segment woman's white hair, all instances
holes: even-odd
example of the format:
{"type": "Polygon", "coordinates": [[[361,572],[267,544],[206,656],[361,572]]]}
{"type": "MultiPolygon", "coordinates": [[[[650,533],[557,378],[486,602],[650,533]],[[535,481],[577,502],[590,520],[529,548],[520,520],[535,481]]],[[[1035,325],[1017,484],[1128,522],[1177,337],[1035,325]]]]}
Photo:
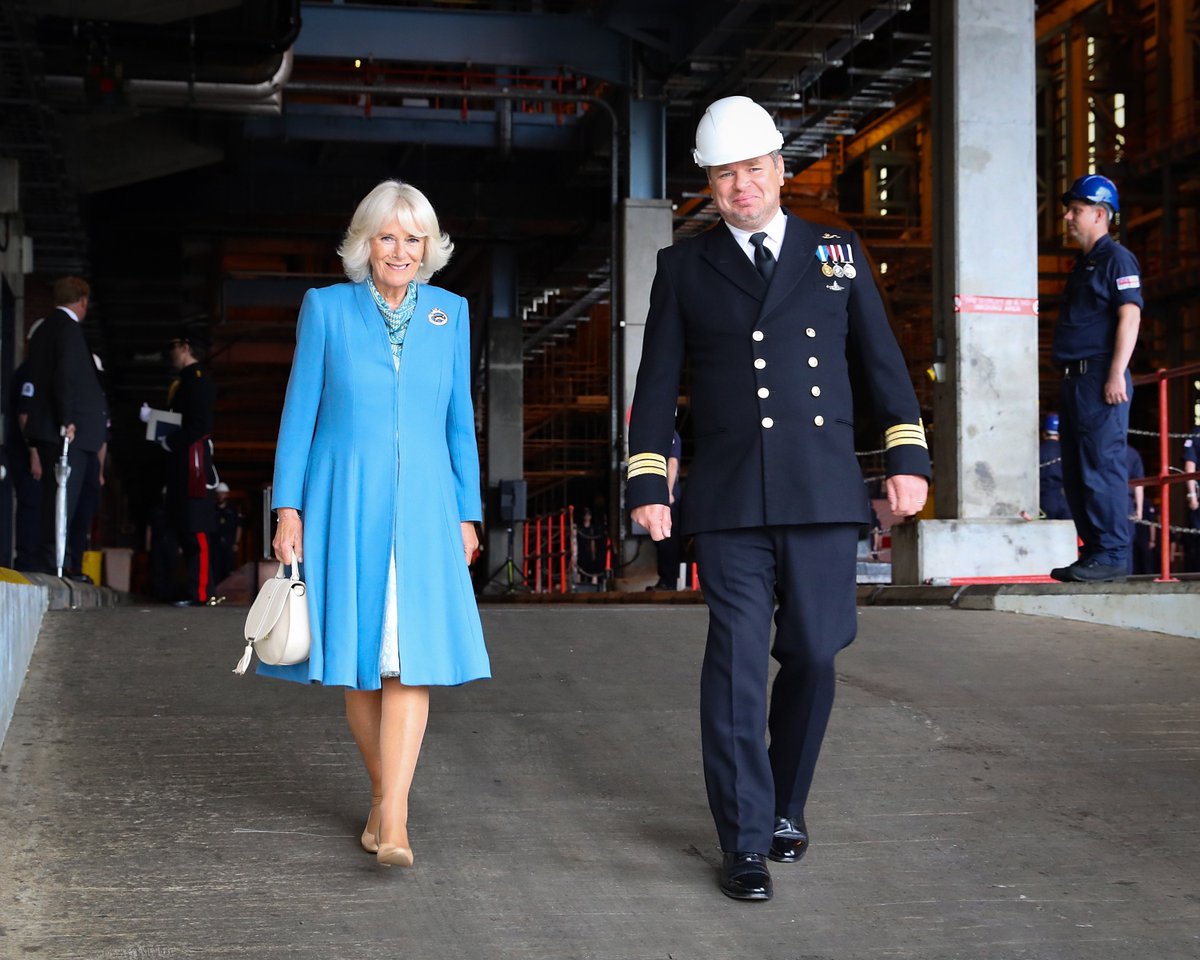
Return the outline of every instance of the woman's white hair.
{"type": "Polygon", "coordinates": [[[411,235],[426,238],[424,254],[416,275],[417,282],[425,282],[448,263],[454,246],[448,235],[442,233],[432,206],[423,193],[411,185],[397,180],[386,180],[377,185],[358,205],[338,251],[347,277],[354,283],[364,282],[370,273],[370,241],[393,221],[398,221],[401,228],[411,235]]]}

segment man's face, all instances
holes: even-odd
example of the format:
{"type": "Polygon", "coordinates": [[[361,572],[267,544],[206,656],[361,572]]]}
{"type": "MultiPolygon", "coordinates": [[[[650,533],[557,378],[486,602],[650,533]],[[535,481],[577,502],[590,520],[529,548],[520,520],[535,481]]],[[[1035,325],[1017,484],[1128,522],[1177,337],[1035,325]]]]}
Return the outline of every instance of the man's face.
{"type": "Polygon", "coordinates": [[[1068,236],[1072,241],[1081,246],[1086,246],[1099,236],[1107,232],[1107,213],[1101,205],[1072,200],[1067,205],[1064,215],[1068,236]]]}
{"type": "Polygon", "coordinates": [[[187,365],[187,360],[189,353],[188,348],[184,342],[180,340],[173,340],[170,346],[169,354],[171,363],[175,370],[180,370],[187,365]]]}
{"type": "Polygon", "coordinates": [[[723,219],[732,226],[749,231],[759,230],[774,218],[780,206],[780,189],[784,181],[784,171],[781,157],[771,154],[706,169],[714,201],[723,219]]]}

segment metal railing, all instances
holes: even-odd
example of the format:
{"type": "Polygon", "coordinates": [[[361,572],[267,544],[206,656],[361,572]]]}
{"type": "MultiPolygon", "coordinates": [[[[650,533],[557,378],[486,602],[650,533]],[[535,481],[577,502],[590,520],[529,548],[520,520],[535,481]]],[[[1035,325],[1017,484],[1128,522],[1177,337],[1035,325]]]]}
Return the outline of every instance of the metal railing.
{"type": "Polygon", "coordinates": [[[1160,369],[1154,373],[1133,377],[1132,381],[1135,386],[1157,383],[1158,387],[1159,450],[1160,458],[1158,476],[1130,479],[1130,486],[1155,487],[1161,491],[1161,534],[1159,538],[1159,545],[1161,560],[1161,573],[1155,582],[1173,582],[1170,571],[1171,537],[1171,511],[1168,490],[1169,485],[1190,480],[1200,480],[1200,473],[1171,473],[1170,438],[1168,419],[1168,381],[1200,373],[1200,363],[1193,363],[1170,369],[1160,369]]]}

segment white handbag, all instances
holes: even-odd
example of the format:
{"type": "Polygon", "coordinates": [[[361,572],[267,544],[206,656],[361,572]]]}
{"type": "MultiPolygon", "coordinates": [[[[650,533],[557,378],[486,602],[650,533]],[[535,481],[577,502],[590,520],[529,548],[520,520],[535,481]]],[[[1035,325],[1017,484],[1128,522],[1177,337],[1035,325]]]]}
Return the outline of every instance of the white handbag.
{"type": "Polygon", "coordinates": [[[292,564],[290,577],[285,574],[285,565],[281,562],[276,576],[263,585],[249,610],[244,627],[246,647],[234,673],[244,674],[255,652],[264,664],[281,666],[297,664],[309,658],[311,637],[305,585],[298,575],[298,564],[292,564]]]}

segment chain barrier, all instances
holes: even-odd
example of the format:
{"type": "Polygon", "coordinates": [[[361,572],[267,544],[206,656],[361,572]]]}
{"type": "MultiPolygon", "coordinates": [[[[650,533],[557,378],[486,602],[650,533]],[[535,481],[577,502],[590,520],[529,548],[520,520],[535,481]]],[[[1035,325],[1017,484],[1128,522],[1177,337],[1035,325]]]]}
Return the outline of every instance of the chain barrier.
{"type": "MultiPolygon", "coordinates": [[[[1161,434],[1157,431],[1149,431],[1130,428],[1127,432],[1132,435],[1144,436],[1158,438],[1161,434]]],[[[1170,439],[1188,439],[1196,436],[1197,431],[1193,430],[1194,431],[1181,433],[1169,432],[1165,435],[1170,439]]]]}
{"type": "MultiPolygon", "coordinates": [[[[1200,528],[1195,528],[1179,526],[1173,524],[1169,526],[1169,531],[1173,533],[1186,534],[1200,534],[1200,528]]],[[[1129,518],[1137,525],[1150,527],[1161,530],[1161,523],[1158,521],[1153,521],[1140,518],[1134,518],[1129,518]]]]}

